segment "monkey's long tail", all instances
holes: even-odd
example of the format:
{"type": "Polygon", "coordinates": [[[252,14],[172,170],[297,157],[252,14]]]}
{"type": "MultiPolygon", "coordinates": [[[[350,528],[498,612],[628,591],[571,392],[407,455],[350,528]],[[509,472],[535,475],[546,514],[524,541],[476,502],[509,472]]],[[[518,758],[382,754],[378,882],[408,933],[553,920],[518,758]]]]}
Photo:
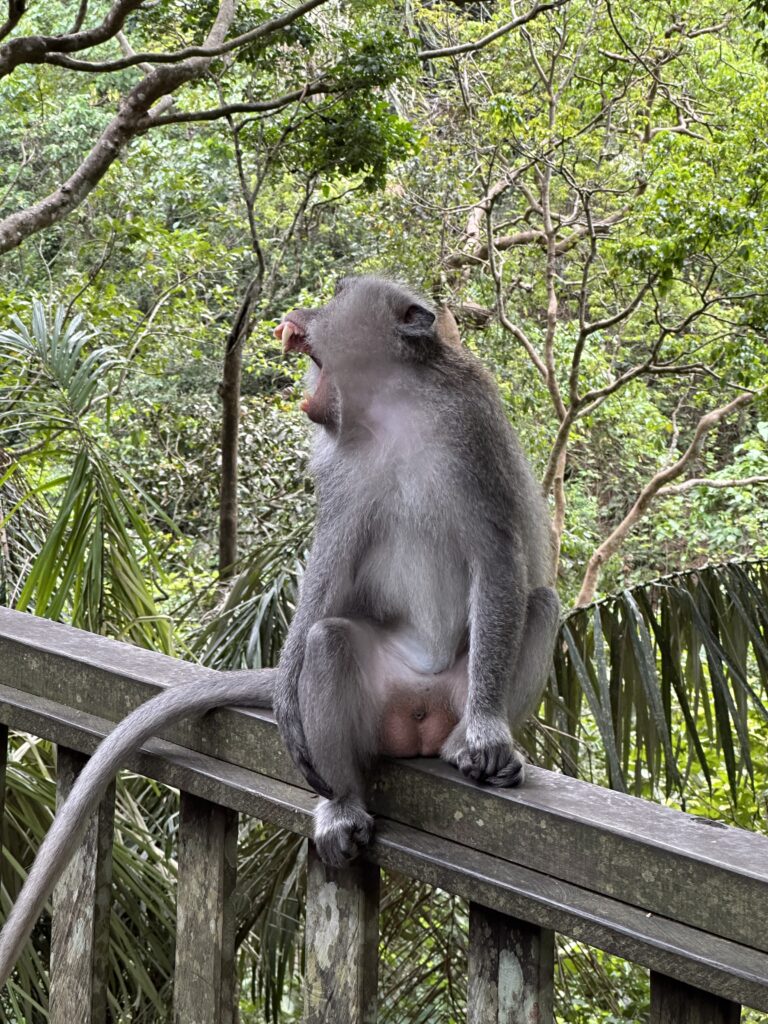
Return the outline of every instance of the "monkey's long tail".
{"type": "Polygon", "coordinates": [[[0,934],[0,987],[7,981],[28,937],[44,906],[45,901],[75,850],[90,817],[109,784],[127,758],[161,729],[185,717],[198,715],[223,706],[271,707],[275,670],[265,669],[256,671],[223,672],[210,682],[175,685],[147,702],[123,719],[103,741],[81,771],[66,800],[56,814],[19,895],[0,934]]]}

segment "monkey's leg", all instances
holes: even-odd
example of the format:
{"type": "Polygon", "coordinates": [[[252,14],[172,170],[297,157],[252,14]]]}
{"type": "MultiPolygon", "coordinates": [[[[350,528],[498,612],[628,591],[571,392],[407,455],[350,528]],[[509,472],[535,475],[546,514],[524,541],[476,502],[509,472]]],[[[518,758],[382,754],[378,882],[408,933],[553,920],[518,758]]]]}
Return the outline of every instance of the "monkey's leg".
{"type": "MultiPolygon", "coordinates": [[[[510,727],[514,731],[535,711],[542,694],[550,669],[555,639],[559,622],[560,603],[555,591],[545,586],[534,590],[528,595],[524,630],[517,662],[513,672],[507,703],[510,727]]],[[[524,781],[524,761],[519,751],[513,748],[505,763],[496,765],[491,774],[480,773],[468,750],[466,743],[466,725],[462,719],[451,733],[440,751],[443,759],[456,766],[464,774],[500,787],[516,787],[524,781]]]]}
{"type": "Polygon", "coordinates": [[[527,603],[525,627],[519,655],[508,697],[509,721],[513,731],[525,722],[537,709],[551,669],[555,640],[559,624],[560,602],[554,590],[548,587],[541,587],[530,592],[527,603]]]}
{"type": "Polygon", "coordinates": [[[373,643],[373,634],[362,625],[340,618],[328,618],[315,623],[309,631],[299,685],[300,714],[312,764],[331,789],[333,797],[320,803],[315,815],[315,842],[322,861],[332,866],[341,866],[351,861],[371,840],[374,821],[365,808],[365,771],[376,755],[382,698],[361,667],[373,661],[367,648],[373,643]]]}

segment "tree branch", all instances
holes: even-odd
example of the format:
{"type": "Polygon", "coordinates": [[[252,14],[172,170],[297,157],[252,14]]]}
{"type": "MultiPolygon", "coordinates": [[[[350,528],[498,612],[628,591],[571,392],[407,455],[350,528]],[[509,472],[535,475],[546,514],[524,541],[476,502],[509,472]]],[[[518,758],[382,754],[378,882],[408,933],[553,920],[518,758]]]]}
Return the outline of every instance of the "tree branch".
{"type": "MultiPolygon", "coordinates": [[[[17,246],[29,236],[61,220],[77,207],[103,177],[118,155],[135,136],[162,121],[160,116],[154,121],[149,111],[157,101],[171,94],[181,85],[202,76],[210,65],[211,56],[192,56],[178,64],[155,67],[125,95],[117,113],[85,159],[69,178],[52,193],[26,209],[15,212],[0,222],[0,254],[17,246]]],[[[222,43],[234,19],[235,0],[221,0],[217,16],[203,46],[191,50],[217,54],[230,45],[222,43]]],[[[274,18],[246,34],[250,40],[276,31],[326,0],[309,0],[278,18],[274,18]]],[[[111,9],[101,28],[111,19],[111,34],[118,32],[128,11],[139,5],[142,0],[123,0],[111,9]]],[[[0,50],[0,67],[3,54],[15,41],[0,50]]],[[[264,102],[282,104],[282,100],[264,102]]],[[[56,42],[58,46],[65,37],[61,37],[56,42]]],[[[78,39],[90,34],[80,33],[78,39]]],[[[227,112],[223,107],[221,117],[227,112]]],[[[176,115],[162,115],[170,118],[176,115]]]]}
{"type": "Polygon", "coordinates": [[[40,35],[21,37],[12,40],[0,48],[0,78],[6,76],[19,65],[25,63],[44,63],[50,53],[75,52],[102,43],[115,36],[122,27],[127,16],[142,4],[144,0],[116,0],[99,26],[89,30],[57,36],[44,36],[40,35]]]}
{"type": "Polygon", "coordinates": [[[631,508],[621,521],[595,551],[589,560],[576,605],[580,608],[593,600],[600,573],[605,562],[617,551],[632,528],[646,512],[652,502],[669,482],[682,475],[687,466],[697,458],[704,444],[706,435],[732,413],[754,400],[757,395],[753,392],[741,394],[725,405],[706,413],[699,420],[692,440],[687,449],[675,463],[657,472],[641,491],[631,508]]]}
{"type": "Polygon", "coordinates": [[[552,2],[538,4],[527,13],[516,18],[478,40],[448,47],[423,50],[417,53],[418,60],[426,60],[449,56],[453,56],[476,51],[483,48],[514,29],[523,25],[544,12],[564,6],[570,0],[552,0],[552,2]]]}
{"type": "Polygon", "coordinates": [[[149,115],[141,129],[152,128],[163,125],[209,121],[229,117],[234,114],[243,113],[276,111],[313,95],[338,91],[334,86],[319,81],[314,83],[308,83],[302,87],[277,97],[268,100],[227,104],[201,111],[171,113],[154,116],[149,115]]]}
{"type": "Polygon", "coordinates": [[[768,484],[768,475],[755,475],[750,477],[721,479],[717,478],[691,478],[679,484],[668,485],[660,489],[657,493],[657,497],[676,496],[697,487],[704,487],[718,489],[748,487],[764,484],[768,484]]]}
{"type": "MultiPolygon", "coordinates": [[[[116,71],[145,63],[156,65],[177,64],[193,58],[209,59],[226,54],[242,46],[274,33],[328,0],[306,0],[303,4],[265,22],[255,28],[228,41],[213,45],[191,46],[175,52],[155,52],[135,53],[116,60],[96,62],[78,60],[59,55],[64,51],[81,50],[94,43],[87,41],[84,45],[70,46],[57,45],[68,37],[46,37],[50,44],[43,48],[42,56],[21,62],[49,63],[75,70],[99,73],[116,71]]],[[[144,0],[123,0],[133,6],[139,6],[144,0]]],[[[2,72],[2,51],[0,51],[0,75],[2,72]]],[[[116,30],[105,37],[110,38],[116,30]]]]}
{"type": "Polygon", "coordinates": [[[26,10],[26,0],[8,0],[8,14],[7,19],[0,28],[0,40],[4,39],[17,25],[26,10]]]}

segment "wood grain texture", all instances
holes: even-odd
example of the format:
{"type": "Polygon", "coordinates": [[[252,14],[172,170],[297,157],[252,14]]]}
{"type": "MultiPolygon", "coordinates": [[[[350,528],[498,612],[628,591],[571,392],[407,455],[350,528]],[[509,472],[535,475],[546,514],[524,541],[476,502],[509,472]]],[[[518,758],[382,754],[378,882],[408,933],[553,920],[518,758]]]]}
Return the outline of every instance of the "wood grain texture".
{"type": "Polygon", "coordinates": [[[470,906],[469,927],[467,1024],[553,1024],[554,933],[472,902],[470,906]]]}
{"type": "Polygon", "coordinates": [[[651,978],[651,1005],[650,1024],[739,1024],[741,1017],[741,1009],[738,1003],[724,999],[652,971],[651,978]]]}
{"type": "MultiPolygon", "coordinates": [[[[377,832],[368,859],[538,926],[554,930],[731,1001],[768,1011],[768,839],[532,768],[522,790],[504,793],[466,781],[448,766],[426,759],[385,763],[372,780],[372,807],[377,813],[377,832]]],[[[0,722],[90,754],[113,721],[170,683],[203,685],[217,673],[27,615],[0,609],[0,722]]],[[[210,801],[309,835],[315,799],[288,763],[269,713],[224,709],[151,741],[127,760],[130,768],[210,801]]]]}
{"type": "Polygon", "coordinates": [[[187,793],[181,793],[179,834],[176,960],[174,987],[174,1024],[232,1024],[235,1019],[235,931],[234,898],[236,880],[238,817],[236,812],[187,793]]]}
{"type": "Polygon", "coordinates": [[[322,864],[311,843],[308,858],[305,941],[306,964],[305,977],[305,1009],[304,1024],[375,1024],[377,998],[379,869],[371,864],[360,861],[345,869],[331,869],[322,864]]]}
{"type": "Polygon", "coordinates": [[[8,755],[8,726],[4,724],[0,724],[0,864],[4,855],[4,825],[5,803],[6,781],[6,771],[8,755]]]}
{"type": "MultiPolygon", "coordinates": [[[[462,778],[454,769],[431,758],[408,761],[386,761],[372,779],[370,806],[376,814],[470,847],[721,937],[768,952],[768,837],[697,818],[657,805],[539,769],[529,768],[526,785],[513,792],[484,787],[462,778]],[[714,894],[712,899],[700,899],[704,891],[714,894]]],[[[0,685],[58,702],[73,709],[87,707],[93,714],[114,722],[169,684],[205,685],[213,671],[10,610],[0,608],[0,685]]],[[[269,712],[223,709],[166,731],[163,738],[217,759],[301,787],[307,786],[288,760],[269,712]]]]}
{"type": "MultiPolygon", "coordinates": [[[[109,940],[109,928],[115,788],[113,784],[102,799],[75,854],[54,889],[51,945],[50,1024],[102,1024],[106,1017],[109,940]]],[[[80,753],[59,745],[57,752],[57,804],[62,803],[88,759],[80,753]]]]}

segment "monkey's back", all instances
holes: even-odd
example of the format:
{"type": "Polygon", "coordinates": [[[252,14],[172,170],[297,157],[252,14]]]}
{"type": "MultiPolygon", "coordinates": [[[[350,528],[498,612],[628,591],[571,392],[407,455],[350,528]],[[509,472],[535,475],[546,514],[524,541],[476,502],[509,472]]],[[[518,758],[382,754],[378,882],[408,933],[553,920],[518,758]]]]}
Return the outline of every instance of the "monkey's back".
{"type": "Polygon", "coordinates": [[[312,462],[318,493],[318,539],[325,523],[349,538],[350,546],[363,534],[368,538],[349,584],[348,606],[380,623],[396,623],[415,638],[416,659],[426,671],[440,671],[466,641],[473,565],[494,560],[506,544],[525,553],[526,579],[517,581],[528,590],[548,583],[551,575],[551,546],[546,505],[505,414],[493,379],[470,353],[450,351],[437,365],[421,366],[400,377],[371,402],[365,427],[348,437],[319,432],[312,462]]]}

